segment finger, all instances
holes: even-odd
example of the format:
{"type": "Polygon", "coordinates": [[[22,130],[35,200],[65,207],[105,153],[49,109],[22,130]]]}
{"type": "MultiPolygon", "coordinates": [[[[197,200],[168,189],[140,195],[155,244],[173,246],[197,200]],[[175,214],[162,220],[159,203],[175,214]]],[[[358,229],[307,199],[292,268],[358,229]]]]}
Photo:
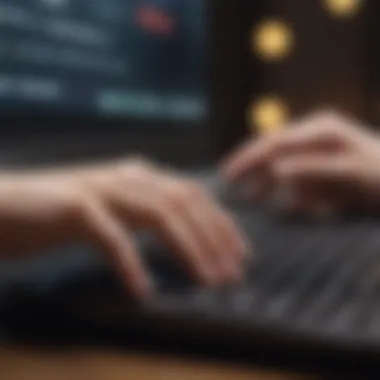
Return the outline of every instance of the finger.
{"type": "Polygon", "coordinates": [[[213,218],[217,230],[214,237],[220,241],[220,246],[228,249],[232,256],[239,260],[239,261],[245,258],[250,252],[252,248],[246,240],[242,235],[241,231],[239,230],[237,222],[234,219],[228,212],[222,209],[218,208],[214,208],[213,214],[213,218]]]}
{"type": "Polygon", "coordinates": [[[239,150],[227,161],[223,167],[223,171],[228,179],[234,180],[244,176],[250,172],[257,170],[281,155],[288,153],[298,153],[303,151],[338,144],[340,138],[338,125],[330,123],[322,118],[322,120],[316,119],[317,120],[306,122],[301,122],[290,126],[283,131],[277,134],[262,138],[255,142],[249,142],[239,150]]]}
{"type": "Polygon", "coordinates": [[[174,193],[172,194],[173,206],[179,217],[183,218],[191,230],[195,239],[199,242],[203,250],[203,255],[207,258],[211,259],[215,266],[221,269],[223,276],[233,279],[240,277],[240,271],[241,259],[245,256],[246,250],[246,245],[243,239],[231,217],[219,206],[208,192],[200,186],[188,181],[167,180],[163,190],[169,193],[175,189],[174,193]]]}
{"type": "Polygon", "coordinates": [[[191,190],[189,199],[186,196],[182,203],[186,206],[195,222],[195,226],[199,230],[207,231],[210,240],[212,240],[215,247],[219,247],[219,252],[223,252],[228,251],[230,255],[234,256],[238,259],[243,259],[247,253],[247,243],[240,232],[236,223],[231,214],[220,205],[207,189],[202,189],[202,187],[196,187],[193,197],[191,190]]]}
{"type": "Polygon", "coordinates": [[[140,260],[130,232],[115,219],[102,204],[95,202],[86,202],[86,206],[83,209],[82,218],[89,238],[107,252],[110,256],[112,261],[130,290],[134,296],[141,297],[147,296],[151,290],[151,284],[140,260]]]}
{"type": "Polygon", "coordinates": [[[245,255],[246,251],[246,246],[233,221],[227,214],[217,207],[211,202],[206,200],[199,201],[197,205],[187,207],[187,211],[181,215],[187,219],[195,238],[199,240],[202,245],[204,256],[209,258],[217,268],[219,268],[224,279],[238,280],[241,276],[242,268],[242,259],[245,255]]]}
{"type": "Polygon", "coordinates": [[[183,217],[179,215],[173,210],[165,207],[155,212],[159,215],[156,223],[153,227],[170,249],[179,254],[187,265],[191,273],[197,277],[201,283],[207,286],[217,285],[220,281],[220,275],[217,269],[207,255],[205,255],[205,249],[201,242],[194,234],[191,227],[186,222],[183,217]]]}
{"type": "Polygon", "coordinates": [[[347,156],[335,155],[297,155],[292,157],[278,161],[273,164],[273,173],[278,181],[287,181],[291,183],[300,182],[305,182],[309,181],[314,182],[319,181],[323,183],[329,182],[333,183],[342,182],[356,182],[360,173],[355,160],[347,156]]]}
{"type": "MultiPolygon", "coordinates": [[[[186,228],[190,239],[196,243],[199,250],[200,259],[204,261],[206,265],[212,266],[219,282],[228,279],[236,279],[240,277],[240,270],[237,259],[233,255],[243,255],[243,244],[240,237],[232,224],[227,219],[215,202],[205,189],[197,183],[184,179],[179,179],[179,176],[174,177],[166,171],[164,175],[156,183],[161,187],[161,191],[166,194],[170,209],[183,224],[186,228]]],[[[193,266],[193,258],[186,250],[183,258],[186,262],[190,260],[190,265],[193,266]]]]}
{"type": "Polygon", "coordinates": [[[205,249],[202,245],[202,242],[197,239],[191,226],[186,218],[177,213],[177,205],[168,194],[167,185],[167,178],[159,175],[156,173],[150,173],[146,181],[145,180],[136,188],[132,199],[126,191],[126,183],[122,180],[118,183],[114,184],[110,193],[111,203],[115,213],[117,213],[119,217],[128,221],[133,220],[139,227],[148,228],[159,234],[160,238],[166,243],[172,251],[180,254],[183,260],[186,261],[192,273],[196,275],[204,285],[212,285],[218,283],[218,274],[208,257],[204,253],[205,249]]]}
{"type": "Polygon", "coordinates": [[[225,223],[224,217],[218,212],[212,209],[205,204],[201,209],[190,209],[188,215],[183,215],[184,218],[187,218],[195,239],[197,239],[202,247],[202,254],[206,259],[211,261],[212,265],[217,268],[222,280],[238,280],[241,276],[241,262],[238,261],[236,255],[238,253],[233,251],[236,250],[235,242],[236,244],[235,236],[231,236],[232,232],[225,223]]]}

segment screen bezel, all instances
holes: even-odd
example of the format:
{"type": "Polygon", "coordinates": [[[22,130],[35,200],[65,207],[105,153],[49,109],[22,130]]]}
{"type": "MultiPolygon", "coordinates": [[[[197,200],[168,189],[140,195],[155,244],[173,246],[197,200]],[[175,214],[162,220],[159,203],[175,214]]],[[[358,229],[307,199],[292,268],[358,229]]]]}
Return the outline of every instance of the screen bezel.
{"type": "MultiPolygon", "coordinates": [[[[140,154],[155,160],[167,162],[174,165],[205,163],[212,160],[212,153],[209,116],[204,120],[196,122],[165,120],[145,120],[127,117],[79,116],[56,116],[17,114],[9,112],[0,114],[0,151],[2,155],[11,154],[18,157],[23,153],[30,157],[30,161],[36,160],[45,161],[44,156],[60,155],[64,156],[67,150],[71,156],[79,155],[82,150],[84,158],[89,155],[99,156],[140,154]]],[[[211,20],[213,0],[205,0],[206,35],[205,39],[206,85],[207,101],[212,104],[212,97],[211,84],[208,80],[212,70],[212,46],[211,38],[213,26],[211,20]]]]}

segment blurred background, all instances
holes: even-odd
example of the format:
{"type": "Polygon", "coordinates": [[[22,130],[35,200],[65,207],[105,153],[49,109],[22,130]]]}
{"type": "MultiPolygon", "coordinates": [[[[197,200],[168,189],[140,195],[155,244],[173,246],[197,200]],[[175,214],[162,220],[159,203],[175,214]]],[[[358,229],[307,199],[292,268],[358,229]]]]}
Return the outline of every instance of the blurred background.
{"type": "Polygon", "coordinates": [[[374,0],[269,0],[263,1],[185,0],[0,0],[0,115],[51,115],[57,118],[65,116],[92,116],[144,120],[150,123],[174,121],[179,126],[209,123],[222,132],[219,149],[221,153],[248,133],[265,133],[275,131],[290,119],[319,108],[335,107],[378,125],[380,116],[378,90],[380,78],[378,72],[379,50],[377,22],[379,4],[374,0]]]}
{"type": "Polygon", "coordinates": [[[227,81],[228,91],[222,91],[226,84],[216,84],[216,110],[229,110],[224,113],[218,113],[217,122],[225,128],[225,138],[221,148],[225,149],[234,141],[242,137],[242,131],[232,129],[227,125],[243,125],[248,133],[270,133],[278,130],[291,119],[319,109],[334,108],[374,124],[379,124],[378,88],[379,84],[378,64],[379,58],[379,32],[377,28],[379,11],[379,3],[371,0],[314,0],[310,1],[294,0],[270,0],[266,1],[238,1],[233,4],[221,1],[216,7],[224,8],[218,14],[216,44],[218,48],[219,60],[227,61],[226,66],[219,69],[217,83],[227,81]]]}
{"type": "Polygon", "coordinates": [[[107,1],[83,0],[9,0],[0,2],[0,41],[1,71],[0,84],[1,110],[8,113],[13,109],[27,113],[50,114],[54,113],[82,115],[92,113],[101,115],[138,116],[160,118],[185,117],[198,118],[203,111],[202,99],[198,99],[201,85],[200,71],[202,63],[200,59],[203,40],[203,0],[183,1],[148,0],[111,0],[107,1]]]}
{"type": "MultiPolygon", "coordinates": [[[[380,1],[373,0],[0,0],[0,143],[9,133],[41,136],[41,126],[60,137],[40,146],[39,150],[57,149],[54,144],[74,126],[74,133],[86,132],[87,139],[95,129],[102,129],[101,146],[117,121],[119,140],[129,140],[129,130],[139,137],[137,151],[145,145],[144,152],[169,150],[174,163],[177,157],[187,154],[183,148],[187,143],[192,154],[188,159],[194,161],[202,140],[192,140],[192,136],[201,136],[211,149],[220,157],[249,135],[276,133],[293,119],[320,109],[333,108],[347,113],[372,125],[380,125],[380,1]],[[181,137],[162,145],[160,138],[181,137]]],[[[0,277],[12,276],[5,269],[0,277]]],[[[30,141],[23,139],[23,144],[28,145],[30,141]]],[[[90,358],[89,363],[101,360],[90,358]]],[[[49,282],[56,273],[50,273],[49,282]]]]}

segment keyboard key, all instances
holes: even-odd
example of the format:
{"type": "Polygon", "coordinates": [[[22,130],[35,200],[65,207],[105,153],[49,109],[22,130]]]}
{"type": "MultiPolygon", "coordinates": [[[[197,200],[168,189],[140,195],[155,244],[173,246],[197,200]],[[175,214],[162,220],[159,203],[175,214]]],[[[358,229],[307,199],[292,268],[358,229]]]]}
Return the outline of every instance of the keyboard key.
{"type": "Polygon", "coordinates": [[[230,298],[229,302],[234,313],[238,315],[245,315],[249,313],[253,313],[254,312],[255,292],[253,288],[244,288],[246,289],[241,289],[231,294],[230,293],[230,298]]]}

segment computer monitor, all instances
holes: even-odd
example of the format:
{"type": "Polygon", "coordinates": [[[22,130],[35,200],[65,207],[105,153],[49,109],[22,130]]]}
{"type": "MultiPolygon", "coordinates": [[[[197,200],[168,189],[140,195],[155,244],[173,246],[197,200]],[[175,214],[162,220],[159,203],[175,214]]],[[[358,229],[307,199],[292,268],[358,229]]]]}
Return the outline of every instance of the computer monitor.
{"type": "Polygon", "coordinates": [[[194,152],[193,159],[208,154],[207,121],[210,115],[208,38],[209,18],[209,1],[204,0],[1,0],[0,5],[0,114],[2,141],[7,141],[9,148],[9,135],[19,144],[19,139],[28,136],[27,145],[31,146],[34,140],[39,142],[37,152],[56,151],[70,135],[70,149],[81,140],[83,148],[95,144],[103,146],[117,142],[126,154],[131,150],[157,158],[170,157],[175,160],[194,152]]]}

